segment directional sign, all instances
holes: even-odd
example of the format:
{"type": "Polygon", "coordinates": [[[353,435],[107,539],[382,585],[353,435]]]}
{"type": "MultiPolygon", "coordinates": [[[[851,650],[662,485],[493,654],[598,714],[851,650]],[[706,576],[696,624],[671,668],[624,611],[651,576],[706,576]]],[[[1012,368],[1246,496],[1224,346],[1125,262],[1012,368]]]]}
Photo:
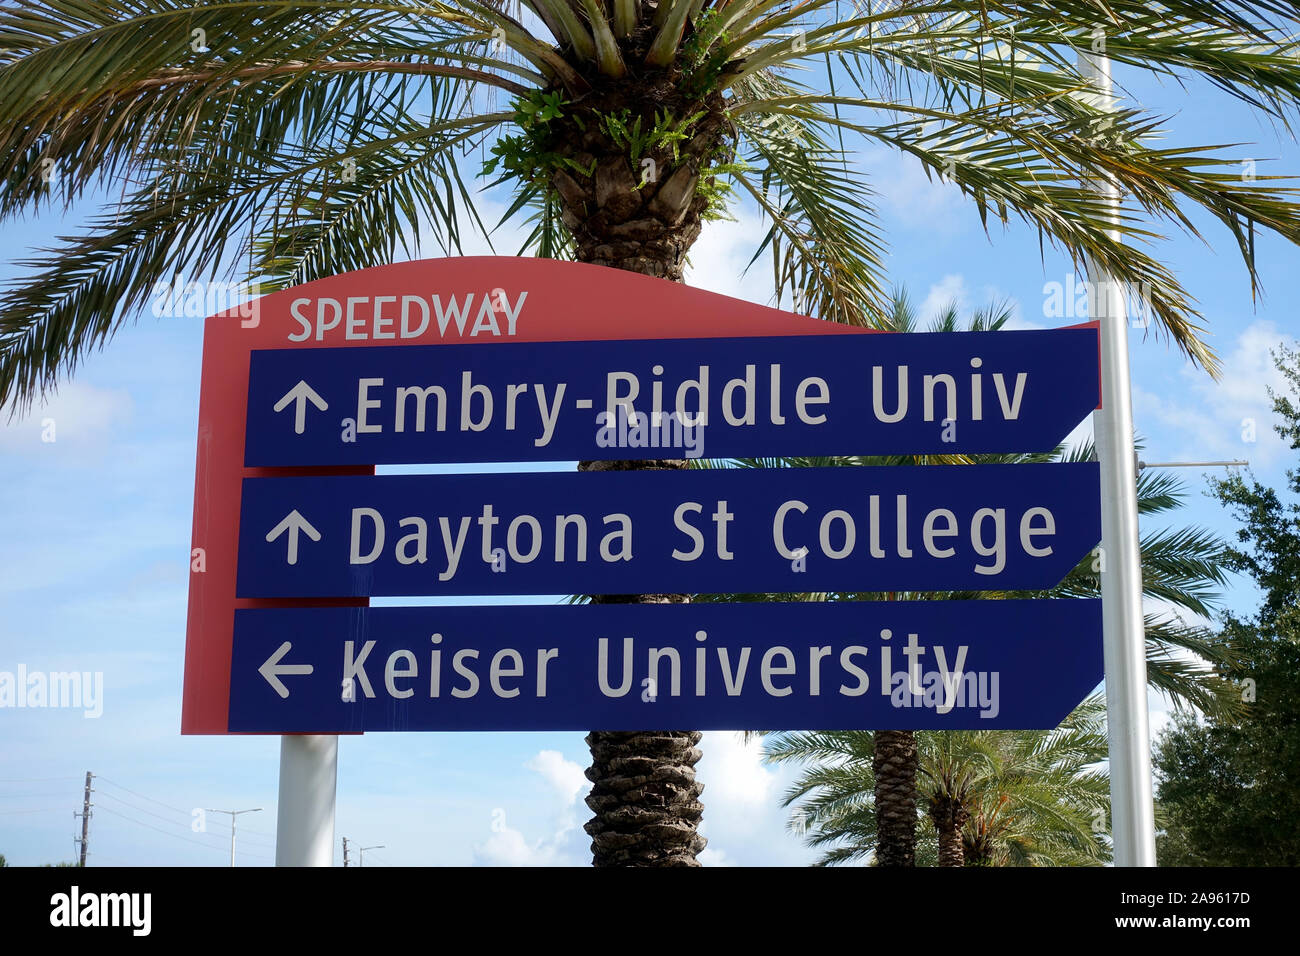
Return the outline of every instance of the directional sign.
{"type": "MultiPolygon", "coordinates": [[[[1038,451],[1052,448],[1098,405],[1097,343],[1092,327],[1040,331],[931,333],[830,338],[820,335],[749,338],[436,346],[256,351],[251,358],[246,463],[261,466],[809,455],[1038,451]]],[[[414,323],[425,310],[400,313],[414,323]]]]}
{"type": "Polygon", "coordinates": [[[1042,589],[1055,586],[1100,539],[1097,463],[1071,464],[703,470],[680,471],[248,479],[245,483],[237,592],[243,597],[355,597],[378,595],[735,592],[1042,589]]]}
{"type": "MultiPolygon", "coordinates": [[[[494,348],[507,343],[574,343],[599,340],[691,339],[819,335],[840,340],[881,337],[863,329],[839,325],[619,270],[545,259],[472,257],[413,261],[333,276],[271,294],[206,319],[196,462],[182,725],[183,733],[228,733],[230,669],[235,610],[264,604],[257,598],[236,598],[236,559],[241,528],[240,503],[243,480],[276,472],[246,465],[245,430],[252,415],[277,419],[291,439],[314,440],[323,421],[350,417],[323,380],[318,389],[304,375],[287,382],[267,407],[249,410],[251,356],[266,350],[354,352],[379,347],[494,348]],[[474,310],[464,321],[438,321],[434,298],[445,306],[453,302],[474,310]],[[401,309],[419,313],[411,298],[421,298],[433,311],[428,322],[400,322],[401,309]]],[[[307,525],[322,532],[313,515],[301,512],[305,525],[291,520],[274,542],[286,561],[292,540],[303,557],[319,545],[307,531],[307,525]]],[[[358,458],[350,465],[316,467],[317,473],[372,475],[373,465],[358,458]]],[[[259,531],[263,539],[288,515],[288,509],[259,531]]]]}
{"type": "Polygon", "coordinates": [[[338,733],[360,731],[649,729],[668,726],[704,729],[1042,729],[1054,727],[1103,679],[1099,600],[1042,600],[694,605],[627,605],[244,610],[237,613],[229,717],[230,731],[338,733]]]}
{"type": "MultiPolygon", "coordinates": [[[[1099,540],[1096,466],[1058,465],[462,476],[374,476],[375,464],[846,454],[1030,451],[1053,446],[1097,401],[1095,331],[890,336],[829,323],[617,270],[537,259],[479,257],[410,262],[331,277],[272,294],[206,320],[198,433],[182,733],[360,730],[385,723],[355,668],[346,728],[329,708],[283,721],[326,682],[347,678],[342,657],[371,641],[383,688],[402,681],[408,632],[388,631],[389,611],[365,612],[369,595],[1040,589],[1057,582],[1099,540]]],[[[781,677],[788,634],[849,633],[862,612],[756,606],[699,628],[733,635],[715,645],[725,687],[740,680],[737,662],[755,654],[759,686],[781,677]]],[[[447,611],[481,620],[483,645],[526,631],[544,654],[566,633],[591,649],[623,620],[641,636],[664,631],[641,610],[590,607],[560,619],[539,608],[447,611]]],[[[798,724],[797,711],[748,710],[754,685],[736,685],[715,710],[661,710],[641,723],[617,710],[558,713],[559,726],[728,726],[798,724]],[[746,705],[723,718],[728,700],[746,705]]],[[[1065,641],[1085,612],[1081,605],[1005,623],[1011,647],[1037,631],[1048,640],[1014,659],[1060,669],[1065,683],[1097,679],[1065,641]]],[[[898,623],[954,663],[963,646],[993,674],[992,611],[950,606],[971,634],[919,617],[898,623]]],[[[443,726],[393,691],[391,727],[443,726]]],[[[586,664],[567,652],[554,674],[581,699],[586,664]]],[[[482,726],[535,727],[525,708],[481,712],[482,726]]],[[[1025,726],[1051,726],[1046,714],[1007,700],[1003,713],[1025,726]]],[[[927,727],[924,703],[893,724],[882,712],[865,719],[882,726],[927,727]]],[[[655,637],[662,655],[700,648],[655,637]]],[[[860,644],[883,658],[880,634],[860,644]]],[[[513,658],[506,654],[495,678],[509,679],[513,658]]]]}

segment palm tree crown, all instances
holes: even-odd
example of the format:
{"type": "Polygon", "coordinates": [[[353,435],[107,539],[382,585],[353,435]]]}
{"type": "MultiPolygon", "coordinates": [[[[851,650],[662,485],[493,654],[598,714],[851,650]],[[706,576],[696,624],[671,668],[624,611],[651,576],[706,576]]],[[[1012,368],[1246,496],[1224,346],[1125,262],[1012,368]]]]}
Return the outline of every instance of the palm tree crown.
{"type": "Polygon", "coordinates": [[[487,168],[516,189],[511,213],[533,217],[527,249],[676,278],[703,219],[724,212],[730,195],[748,197],[768,218],[759,247],[772,253],[777,288],[809,313],[844,322],[875,323],[888,313],[869,171],[853,167],[854,147],[878,144],[905,152],[971,197],[982,220],[1024,220],[1067,253],[1143,290],[1157,322],[1190,357],[1213,370],[1214,356],[1198,335],[1197,316],[1178,280],[1144,248],[1164,223],[1195,233],[1188,206],[1201,206],[1228,228],[1254,277],[1253,238],[1256,226],[1300,241],[1300,207],[1267,176],[1249,178],[1215,148],[1155,146],[1162,122],[1138,109],[1104,114],[1075,63],[1078,52],[1094,51],[1158,75],[1196,75],[1284,121],[1300,92],[1296,2],[1039,0],[524,0],[520,9],[476,0],[363,0],[359,1],[19,0],[0,14],[0,218],[93,197],[109,206],[81,231],[25,264],[30,272],[0,296],[0,404],[22,407],[112,334],[161,279],[236,267],[272,287],[385,262],[426,228],[445,249],[458,248],[462,228],[485,229],[461,165],[473,145],[492,149],[487,168]],[[1106,178],[1125,194],[1117,233],[1093,189],[1106,178]]]}

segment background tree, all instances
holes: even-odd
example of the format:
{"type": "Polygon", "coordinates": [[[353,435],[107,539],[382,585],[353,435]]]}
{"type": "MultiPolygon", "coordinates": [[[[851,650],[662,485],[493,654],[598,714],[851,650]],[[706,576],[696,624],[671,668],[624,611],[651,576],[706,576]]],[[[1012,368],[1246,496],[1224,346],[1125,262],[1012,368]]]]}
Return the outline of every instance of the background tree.
{"type": "MultiPolygon", "coordinates": [[[[1109,800],[1108,779],[1101,765],[1107,754],[1104,701],[1093,696],[1053,731],[924,731],[915,734],[919,755],[918,795],[925,819],[915,852],[920,865],[1097,865],[1110,859],[1102,825],[1109,800]]],[[[783,796],[783,805],[795,807],[790,829],[825,851],[817,865],[877,861],[882,836],[871,796],[875,791],[874,735],[869,731],[826,732],[785,732],[768,735],[764,741],[765,758],[772,763],[793,763],[806,767],[783,796]]]]}
{"type": "MultiPolygon", "coordinates": [[[[1236,475],[1213,483],[1214,494],[1242,523],[1228,557],[1229,566],[1250,576],[1263,592],[1262,606],[1254,617],[1244,621],[1228,614],[1218,641],[1225,650],[1224,674],[1238,689],[1243,705],[1236,713],[1181,713],[1162,736],[1154,760],[1159,775],[1158,798],[1167,822],[1156,849],[1164,865],[1300,865],[1300,608],[1296,599],[1300,586],[1300,469],[1287,470],[1288,501],[1255,479],[1236,475]]],[[[1300,450],[1300,354],[1283,347],[1274,358],[1287,380],[1290,394],[1270,394],[1279,420],[1275,428],[1293,450],[1300,450]]]]}
{"type": "MultiPolygon", "coordinates": [[[[1255,109],[1284,120],[1300,94],[1300,59],[1293,56],[1300,8],[1295,2],[1074,0],[1051,3],[980,0],[849,4],[834,0],[527,0],[513,10],[481,0],[56,0],[15,0],[0,17],[0,222],[89,198],[106,202],[86,226],[24,264],[28,272],[0,295],[0,405],[21,411],[136,313],[159,282],[237,269],[272,288],[387,262],[425,230],[442,250],[458,250],[462,228],[487,231],[460,168],[475,146],[491,150],[488,171],[515,190],[508,216],[523,215],[534,224],[524,249],[678,280],[704,220],[725,210],[729,187],[768,217],[759,250],[770,252],[778,294],[793,295],[800,309],[829,320],[872,324],[885,315],[879,234],[867,172],[853,166],[854,150],[865,144],[900,150],[958,186],[983,222],[1021,220],[1072,258],[1145,290],[1157,325],[1196,363],[1215,368],[1186,291],[1146,246],[1166,225],[1196,234],[1187,206],[1201,208],[1228,230],[1254,282],[1253,237],[1258,228],[1300,242],[1300,208],[1268,177],[1243,178],[1237,158],[1208,147],[1170,145],[1161,120],[1134,108],[1103,115],[1075,64],[1077,52],[1103,46],[1113,61],[1162,76],[1198,75],[1255,109]],[[1125,196],[1117,224],[1093,188],[1110,177],[1125,196]],[[812,83],[800,65],[825,69],[812,83]]],[[[675,731],[641,735],[593,734],[593,852],[600,863],[691,863],[700,847],[696,733],[675,731]]]]}

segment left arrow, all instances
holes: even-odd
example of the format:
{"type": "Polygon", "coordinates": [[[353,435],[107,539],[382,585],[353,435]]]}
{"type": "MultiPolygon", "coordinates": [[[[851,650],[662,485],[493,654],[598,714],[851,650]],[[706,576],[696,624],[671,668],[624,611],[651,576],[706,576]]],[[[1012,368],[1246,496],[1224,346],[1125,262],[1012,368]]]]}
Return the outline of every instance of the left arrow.
{"type": "Polygon", "coordinates": [[[285,640],[257,670],[282,699],[288,699],[289,691],[285,684],[279,679],[280,675],[309,675],[313,673],[315,667],[310,664],[280,664],[279,662],[291,648],[291,642],[285,640]]]}
{"type": "Polygon", "coordinates": [[[296,404],[295,411],[295,433],[302,434],[305,429],[306,405],[308,400],[321,411],[325,411],[329,408],[325,400],[302,379],[292,389],[279,399],[273,407],[275,412],[280,412],[292,402],[296,404]]]}
{"type": "Polygon", "coordinates": [[[295,508],[266,535],[266,542],[273,542],[283,534],[287,532],[288,536],[287,557],[287,563],[293,565],[297,563],[298,553],[299,531],[303,532],[312,540],[317,542],[321,540],[321,534],[295,508]]]}

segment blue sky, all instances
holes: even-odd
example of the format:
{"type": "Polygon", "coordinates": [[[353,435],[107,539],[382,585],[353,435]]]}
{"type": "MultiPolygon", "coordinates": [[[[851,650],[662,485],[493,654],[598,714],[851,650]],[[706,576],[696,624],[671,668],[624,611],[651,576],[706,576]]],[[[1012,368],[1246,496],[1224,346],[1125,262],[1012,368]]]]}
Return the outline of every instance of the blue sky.
{"type": "MultiPolygon", "coordinates": [[[[0,710],[0,849],[14,865],[71,859],[84,771],[97,774],[91,864],[223,865],[228,859],[228,817],[195,818],[195,808],[266,808],[240,818],[239,862],[266,865],[272,856],[279,739],[178,735],[202,323],[144,315],[68,379],[47,406],[0,429],[0,670],[87,671],[104,674],[103,715],[93,720],[69,710],[0,710]],[[55,421],[55,442],[41,441],[45,419],[55,421]]],[[[373,735],[341,740],[337,835],[384,848],[367,854],[367,864],[585,864],[585,744],[577,733],[373,735]]],[[[1207,244],[1178,236],[1161,250],[1199,302],[1225,366],[1217,385],[1154,337],[1132,336],[1136,422],[1152,462],[1248,458],[1261,480],[1279,484],[1289,454],[1272,433],[1266,386],[1280,383],[1267,350],[1300,334],[1292,300],[1300,252],[1266,236],[1257,249],[1266,294],[1255,303],[1229,236],[1207,222],[1207,244]],[[1242,441],[1245,419],[1254,419],[1257,441],[1242,441]]],[[[986,238],[974,210],[950,187],[927,181],[920,169],[884,151],[859,157],[879,194],[890,247],[890,280],[906,287],[927,314],[954,299],[968,310],[1005,298],[1016,307],[1019,328],[1069,324],[1043,315],[1044,283],[1067,281],[1069,260],[1050,251],[1041,259],[1036,234],[1017,226],[986,238]]],[[[715,865],[803,864],[814,858],[786,829],[778,798],[792,776],[761,764],[756,747],[729,733],[709,733],[704,744],[706,862],[715,865]]],[[[1300,150],[1223,95],[1146,82],[1130,91],[1143,105],[1173,114],[1178,143],[1251,143],[1233,154],[1257,159],[1260,173],[1300,171],[1300,150]]],[[[759,227],[752,210],[740,209],[740,222],[710,225],[694,250],[690,283],[753,301],[770,301],[770,274],[761,263],[742,278],[759,227]]],[[[49,217],[7,226],[0,238],[0,279],[20,274],[12,262],[59,233],[63,222],[49,217]]],[[[1201,471],[1185,473],[1189,501],[1175,520],[1230,533],[1232,523],[1206,495],[1201,471]]],[[[1234,581],[1225,606],[1249,612],[1255,596],[1245,581],[1234,581]]],[[[1163,703],[1153,700],[1155,725],[1163,722],[1163,703]]],[[[509,236],[496,247],[506,253],[517,247],[509,236]]],[[[484,198],[497,211],[503,196],[484,198]]]]}

